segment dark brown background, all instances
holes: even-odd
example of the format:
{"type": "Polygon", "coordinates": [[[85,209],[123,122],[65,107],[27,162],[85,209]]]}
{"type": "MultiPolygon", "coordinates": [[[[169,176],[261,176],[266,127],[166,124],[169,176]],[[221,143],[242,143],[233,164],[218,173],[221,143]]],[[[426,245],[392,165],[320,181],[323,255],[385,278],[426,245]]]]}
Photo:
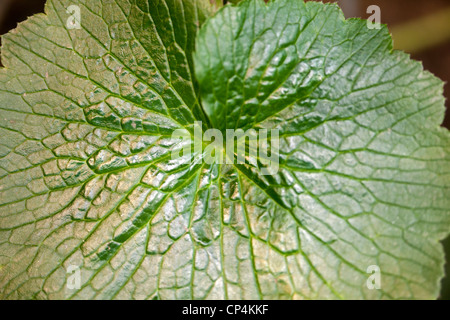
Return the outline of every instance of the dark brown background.
{"type": "MultiPolygon", "coordinates": [[[[381,9],[381,22],[387,24],[390,28],[403,23],[413,21],[423,16],[435,13],[444,8],[450,6],[450,0],[339,0],[338,3],[343,9],[347,17],[357,17],[368,18],[369,14],[366,13],[367,7],[371,5],[378,5],[381,9]]],[[[444,124],[448,129],[450,126],[450,103],[449,99],[450,93],[450,38],[440,44],[424,51],[420,52],[411,52],[412,58],[423,62],[424,68],[430,71],[446,82],[445,91],[447,110],[446,118],[444,124]]],[[[0,34],[3,34],[16,27],[17,23],[23,21],[29,16],[39,12],[43,12],[45,0],[0,0],[0,34]]],[[[444,279],[441,294],[441,299],[450,300],[450,237],[443,241],[447,257],[446,274],[448,275],[444,279]]],[[[337,2],[327,0],[327,2],[337,2]]]]}

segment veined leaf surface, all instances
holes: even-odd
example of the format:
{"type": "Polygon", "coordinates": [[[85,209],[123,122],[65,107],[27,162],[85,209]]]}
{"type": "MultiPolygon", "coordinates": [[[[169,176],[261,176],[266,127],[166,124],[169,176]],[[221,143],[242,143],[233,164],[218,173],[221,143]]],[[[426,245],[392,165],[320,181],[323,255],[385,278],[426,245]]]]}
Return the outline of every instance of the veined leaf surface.
{"type": "Polygon", "coordinates": [[[345,20],[338,6],[298,0],[276,0],[266,5],[262,0],[246,0],[235,6],[226,6],[209,19],[215,10],[208,0],[117,0],[63,1],[49,0],[44,14],[34,16],[3,38],[2,59],[5,68],[0,70],[0,298],[77,299],[154,299],[318,299],[437,298],[444,259],[440,240],[448,234],[450,223],[450,134],[440,126],[444,113],[442,83],[403,53],[393,50],[388,29],[369,30],[365,20],[345,20]],[[179,144],[172,136],[173,130],[186,129],[192,133],[195,121],[202,121],[205,129],[278,129],[280,133],[280,169],[275,175],[264,175],[251,164],[205,164],[203,152],[192,154],[191,159],[171,159],[171,152],[179,144]],[[67,28],[69,5],[79,5],[81,29],[67,28]],[[366,285],[371,265],[381,270],[381,288],[373,291],[366,285]],[[70,266],[80,267],[80,289],[67,287],[70,266]]]}

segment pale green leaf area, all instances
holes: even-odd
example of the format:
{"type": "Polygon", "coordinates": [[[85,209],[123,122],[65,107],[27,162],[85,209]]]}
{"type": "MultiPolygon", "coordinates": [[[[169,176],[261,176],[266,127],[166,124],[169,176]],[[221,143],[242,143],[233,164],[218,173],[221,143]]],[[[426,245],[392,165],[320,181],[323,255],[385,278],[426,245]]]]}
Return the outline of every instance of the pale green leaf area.
{"type": "Polygon", "coordinates": [[[345,20],[338,6],[298,0],[275,0],[266,5],[262,0],[248,0],[218,10],[207,0],[48,0],[45,13],[34,16],[3,37],[1,54],[4,67],[0,72],[0,299],[435,299],[439,293],[439,282],[443,275],[444,254],[440,242],[450,231],[450,132],[440,127],[444,114],[443,83],[404,53],[393,50],[388,28],[369,29],[365,20],[345,20]],[[203,121],[204,129],[278,129],[280,133],[280,170],[274,175],[262,175],[259,167],[249,164],[205,164],[203,151],[191,155],[191,159],[170,159],[179,142],[170,135],[178,128],[192,132],[195,121],[203,121]],[[69,29],[66,25],[69,5],[81,7],[81,29],[69,29]],[[375,265],[381,270],[381,289],[371,290],[367,285],[369,267],[375,265]],[[67,286],[70,266],[80,267],[80,288],[67,286]]]}

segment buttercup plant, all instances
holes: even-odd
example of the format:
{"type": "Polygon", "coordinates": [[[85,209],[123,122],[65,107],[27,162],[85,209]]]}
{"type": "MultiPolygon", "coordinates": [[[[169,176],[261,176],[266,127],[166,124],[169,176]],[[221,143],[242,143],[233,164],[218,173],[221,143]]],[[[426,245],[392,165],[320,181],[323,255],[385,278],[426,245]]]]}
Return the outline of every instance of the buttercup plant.
{"type": "Polygon", "coordinates": [[[450,224],[450,133],[440,126],[444,115],[443,83],[403,52],[395,51],[387,27],[369,28],[366,20],[346,19],[337,5],[297,0],[246,0],[222,7],[214,0],[48,0],[43,14],[35,15],[2,37],[0,89],[0,299],[433,299],[438,296],[445,254],[439,241],[448,235],[450,224]],[[231,151],[230,162],[218,160],[215,152],[226,151],[226,140],[215,142],[212,135],[226,137],[227,132],[246,132],[264,142],[263,132],[276,134],[279,138],[262,144],[269,155],[276,155],[276,171],[264,172],[269,166],[248,139],[231,151]],[[194,149],[196,122],[210,140],[194,149]],[[174,154],[188,144],[190,152],[174,154]]]}
{"type": "Polygon", "coordinates": [[[262,175],[271,175],[276,174],[279,168],[279,130],[275,129],[270,130],[264,129],[255,130],[251,129],[245,131],[241,129],[227,129],[225,138],[220,130],[216,129],[209,129],[203,132],[201,120],[194,123],[194,132],[193,137],[187,129],[177,129],[172,134],[173,141],[180,140],[179,147],[173,147],[171,159],[175,161],[186,160],[191,162],[200,161],[210,165],[215,164],[245,164],[246,162],[259,170],[262,175]]]}

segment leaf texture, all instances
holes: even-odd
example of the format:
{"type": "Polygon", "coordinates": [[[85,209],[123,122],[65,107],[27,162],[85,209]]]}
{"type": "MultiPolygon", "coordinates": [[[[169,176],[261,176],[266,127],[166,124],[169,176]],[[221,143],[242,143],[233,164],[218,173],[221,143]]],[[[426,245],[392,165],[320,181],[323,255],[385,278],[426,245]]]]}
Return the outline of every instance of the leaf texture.
{"type": "Polygon", "coordinates": [[[405,54],[393,50],[388,29],[368,30],[365,20],[345,20],[338,6],[298,0],[276,0],[266,4],[261,0],[248,0],[216,11],[208,0],[124,0],[48,1],[45,14],[36,15],[3,38],[2,61],[6,68],[0,70],[0,298],[5,299],[425,299],[437,298],[444,259],[440,240],[448,234],[450,223],[450,133],[440,126],[444,113],[443,84],[405,54]],[[280,169],[275,175],[265,176],[252,164],[205,164],[203,150],[187,159],[172,160],[171,153],[180,143],[171,136],[175,129],[185,129],[192,134],[195,121],[202,121],[206,129],[278,129],[280,133],[280,169]],[[67,6],[75,4],[81,8],[81,29],[67,29],[67,6]],[[367,287],[368,267],[375,265],[381,269],[381,289],[372,291],[367,287]],[[67,287],[68,267],[77,265],[81,272],[81,288],[73,289],[67,287]]]}

